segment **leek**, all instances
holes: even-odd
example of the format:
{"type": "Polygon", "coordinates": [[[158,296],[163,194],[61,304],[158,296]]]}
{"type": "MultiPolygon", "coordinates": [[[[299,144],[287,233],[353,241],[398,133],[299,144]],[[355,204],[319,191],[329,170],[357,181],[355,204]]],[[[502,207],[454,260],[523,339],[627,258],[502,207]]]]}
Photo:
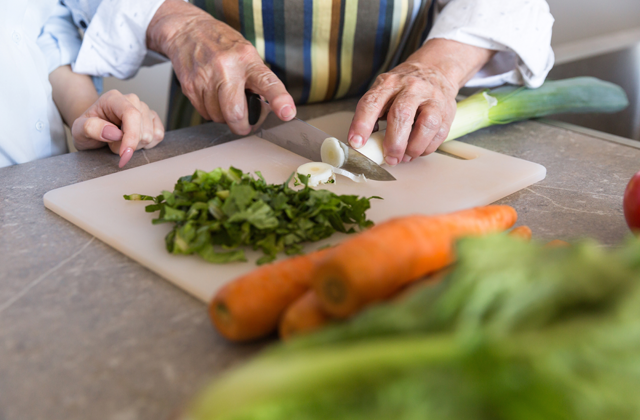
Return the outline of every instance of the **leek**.
{"type": "Polygon", "coordinates": [[[514,86],[505,86],[490,90],[486,89],[458,102],[456,114],[446,141],[455,139],[472,132],[488,126],[502,124],[559,113],[611,113],[620,111],[628,106],[628,100],[624,91],[620,86],[591,77],[578,77],[554,81],[547,81],[540,87],[536,89],[514,86]]]}

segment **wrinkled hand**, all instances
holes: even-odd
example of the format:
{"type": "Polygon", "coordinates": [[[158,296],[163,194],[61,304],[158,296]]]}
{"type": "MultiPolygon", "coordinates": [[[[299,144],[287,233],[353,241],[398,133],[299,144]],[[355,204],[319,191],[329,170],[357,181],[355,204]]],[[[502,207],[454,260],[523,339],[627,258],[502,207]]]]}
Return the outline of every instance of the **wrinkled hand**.
{"type": "Polygon", "coordinates": [[[72,124],[72,134],[75,147],[79,150],[84,150],[102,147],[106,143],[112,151],[121,157],[119,167],[122,168],[131,158],[135,150],[144,148],[148,149],[157,145],[164,138],[164,127],[157,113],[151,109],[134,94],[124,95],[116,90],[111,90],[103,95],[79,117],[72,124]]]}
{"type": "Polygon", "coordinates": [[[441,39],[434,39],[429,41],[404,62],[388,72],[380,75],[369,90],[359,101],[348,135],[349,141],[354,148],[361,147],[370,136],[378,119],[387,119],[387,127],[383,145],[386,164],[393,165],[402,162],[408,162],[420,156],[434,152],[446,139],[456,111],[455,99],[459,89],[492,57],[492,51],[441,39]]]}
{"type": "Polygon", "coordinates": [[[248,134],[251,130],[248,120],[245,88],[265,97],[278,117],[286,121],[292,119],[296,112],[294,101],[276,75],[266,66],[256,50],[241,34],[222,22],[215,19],[205,12],[181,0],[166,0],[154,16],[147,32],[147,41],[149,48],[167,55],[171,60],[183,92],[189,99],[196,109],[204,118],[228,125],[235,134],[248,134]]]}

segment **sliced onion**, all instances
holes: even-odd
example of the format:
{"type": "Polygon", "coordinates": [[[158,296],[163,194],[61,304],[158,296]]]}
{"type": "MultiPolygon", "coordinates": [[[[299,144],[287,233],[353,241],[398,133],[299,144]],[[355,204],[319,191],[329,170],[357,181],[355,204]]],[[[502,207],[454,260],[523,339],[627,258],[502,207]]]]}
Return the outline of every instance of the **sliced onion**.
{"type": "Polygon", "coordinates": [[[344,170],[340,168],[333,168],[333,172],[336,174],[344,176],[350,179],[355,182],[359,183],[366,182],[367,180],[364,174],[361,174],[357,175],[345,170],[344,170]]]}
{"type": "Polygon", "coordinates": [[[347,146],[334,137],[329,137],[323,141],[321,148],[321,157],[322,161],[334,167],[340,167],[344,164],[348,151],[347,146]]]}
{"type": "Polygon", "coordinates": [[[310,162],[302,165],[297,169],[297,173],[302,175],[309,176],[308,185],[314,187],[312,186],[317,186],[322,183],[326,183],[332,181],[330,180],[335,180],[334,173],[334,168],[330,165],[326,163],[320,162],[310,162]]]}

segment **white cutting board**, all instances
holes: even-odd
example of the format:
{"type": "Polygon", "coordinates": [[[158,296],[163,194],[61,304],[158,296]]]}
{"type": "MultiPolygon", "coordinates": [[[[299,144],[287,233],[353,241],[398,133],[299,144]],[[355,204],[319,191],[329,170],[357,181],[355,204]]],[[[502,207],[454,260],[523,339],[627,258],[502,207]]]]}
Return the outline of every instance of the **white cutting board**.
{"type": "MultiPolygon", "coordinates": [[[[45,206],[203,301],[207,302],[221,286],[230,280],[255,268],[254,260],[260,255],[253,251],[246,252],[250,262],[216,265],[205,262],[197,256],[170,255],[165,248],[164,237],[170,229],[169,225],[152,225],[151,221],[155,214],[146,213],[143,208],[150,202],[130,202],[123,199],[124,194],[138,193],[157,196],[162,190],[172,190],[178,178],[192,173],[197,169],[209,171],[219,167],[235,166],[246,172],[261,171],[269,183],[282,183],[300,165],[308,160],[259,138],[252,136],[245,138],[50,191],[43,196],[45,206]]],[[[451,141],[441,147],[442,151],[464,158],[460,159],[437,153],[388,169],[398,180],[388,182],[372,181],[360,185],[342,177],[325,187],[339,194],[379,195],[385,200],[373,200],[367,217],[377,223],[392,217],[416,213],[433,214],[453,211],[491,203],[543,179],[546,174],[545,166],[497,153],[462,142],[451,141]]],[[[308,121],[328,133],[344,141],[353,113],[343,112],[308,121]]],[[[307,246],[307,250],[342,240],[347,235],[337,234],[327,240],[307,246]]]]}

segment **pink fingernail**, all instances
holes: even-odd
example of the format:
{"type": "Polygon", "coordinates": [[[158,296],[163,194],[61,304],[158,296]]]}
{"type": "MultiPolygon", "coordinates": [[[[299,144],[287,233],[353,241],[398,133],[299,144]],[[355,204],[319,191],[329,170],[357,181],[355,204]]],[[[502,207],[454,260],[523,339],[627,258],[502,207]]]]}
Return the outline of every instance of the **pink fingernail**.
{"type": "Polygon", "coordinates": [[[122,135],[123,135],[122,131],[116,127],[114,126],[108,125],[103,128],[101,135],[102,138],[107,141],[119,141],[122,139],[122,135]]]}
{"type": "Polygon", "coordinates": [[[121,158],[119,164],[119,168],[123,167],[129,162],[132,157],[134,152],[132,148],[128,148],[122,153],[121,158]]]}
{"type": "Polygon", "coordinates": [[[359,135],[355,135],[351,138],[350,142],[352,146],[353,147],[357,149],[358,148],[362,146],[363,142],[362,137],[359,135]]]}
{"type": "Polygon", "coordinates": [[[292,107],[288,105],[285,105],[285,106],[281,108],[281,114],[283,118],[287,119],[291,118],[295,115],[294,111],[292,107]]]}
{"type": "Polygon", "coordinates": [[[407,163],[411,162],[412,158],[412,157],[406,154],[405,154],[402,161],[405,163],[407,163]]]}
{"type": "Polygon", "coordinates": [[[388,165],[393,166],[397,165],[398,163],[398,158],[387,156],[386,158],[385,156],[385,161],[388,165]]]}

